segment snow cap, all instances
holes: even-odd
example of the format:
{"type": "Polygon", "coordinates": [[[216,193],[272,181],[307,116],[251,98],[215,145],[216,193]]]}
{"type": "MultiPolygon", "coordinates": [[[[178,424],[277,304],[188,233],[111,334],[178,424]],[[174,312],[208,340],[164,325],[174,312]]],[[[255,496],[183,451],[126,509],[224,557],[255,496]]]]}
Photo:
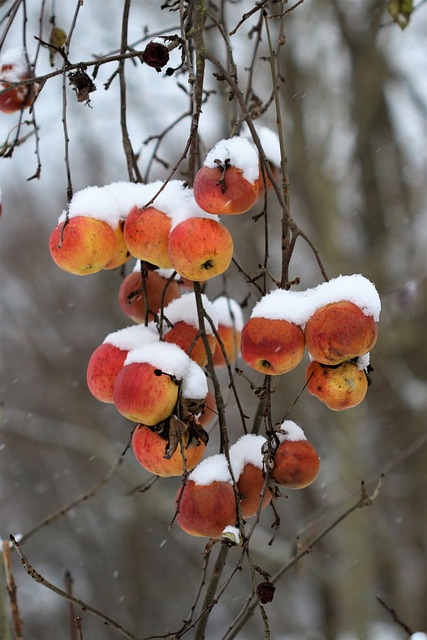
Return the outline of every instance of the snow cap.
{"type": "Polygon", "coordinates": [[[232,484],[232,480],[227,460],[224,454],[218,454],[204,458],[192,471],[189,476],[189,479],[198,485],[208,485],[214,482],[227,482],[232,484]]]}
{"type": "Polygon", "coordinates": [[[302,429],[294,422],[290,420],[286,420],[280,425],[280,430],[287,433],[277,432],[277,435],[280,441],[281,442],[286,441],[302,441],[307,439],[302,429]]]}
{"type": "MultiPolygon", "coordinates": [[[[172,324],[182,321],[199,329],[195,292],[189,292],[184,294],[179,298],[173,300],[164,308],[164,314],[172,324]]],[[[212,320],[216,328],[218,327],[218,318],[216,310],[214,306],[204,294],[202,294],[202,304],[207,314],[212,320]]],[[[205,328],[207,334],[212,334],[213,330],[209,322],[205,320],[205,328]]],[[[167,333],[169,327],[165,327],[165,333],[167,333]]]]}
{"type": "Polygon", "coordinates": [[[221,140],[209,151],[204,162],[204,166],[217,169],[218,165],[214,160],[219,160],[222,164],[228,159],[231,165],[241,170],[244,178],[253,185],[259,177],[259,158],[257,150],[255,146],[249,139],[237,136],[231,138],[221,140]]]}
{"type": "Polygon", "coordinates": [[[190,359],[189,366],[183,379],[182,388],[182,397],[197,400],[204,400],[208,393],[207,377],[202,368],[194,361],[190,359]]]}
{"type": "Polygon", "coordinates": [[[144,325],[133,325],[114,332],[107,335],[103,342],[104,343],[110,344],[120,349],[129,351],[150,344],[152,344],[159,341],[159,336],[154,326],[149,327],[144,325]]]}
{"type": "Polygon", "coordinates": [[[261,450],[263,445],[266,441],[264,436],[252,434],[246,434],[241,437],[230,447],[229,452],[230,459],[235,480],[237,481],[243,471],[246,464],[250,464],[262,470],[263,465],[263,456],[261,450]]]}
{"type": "MultiPolygon", "coordinates": [[[[88,217],[104,221],[114,229],[118,226],[120,219],[120,210],[118,201],[113,194],[98,186],[90,186],[79,191],[75,192],[69,204],[68,213],[69,218],[80,216],[88,217]]],[[[64,222],[66,215],[64,211],[58,219],[58,223],[64,222]]]]}
{"type": "Polygon", "coordinates": [[[299,325],[303,327],[316,310],[330,303],[342,301],[349,301],[359,307],[365,315],[374,317],[375,322],[379,320],[381,302],[374,284],[360,274],[341,275],[327,282],[322,283],[315,287],[304,291],[297,291],[277,289],[266,295],[256,304],[250,317],[261,317],[269,319],[281,319],[299,325]]]}
{"type": "Polygon", "coordinates": [[[218,324],[228,327],[234,327],[236,331],[241,332],[244,324],[242,309],[238,302],[226,296],[220,296],[213,301],[213,305],[218,315],[218,324]]]}
{"type": "Polygon", "coordinates": [[[127,356],[124,362],[124,366],[135,363],[145,363],[149,364],[165,373],[173,376],[179,380],[183,380],[189,368],[190,358],[180,347],[171,343],[157,342],[152,344],[146,345],[130,351],[127,356]]]}

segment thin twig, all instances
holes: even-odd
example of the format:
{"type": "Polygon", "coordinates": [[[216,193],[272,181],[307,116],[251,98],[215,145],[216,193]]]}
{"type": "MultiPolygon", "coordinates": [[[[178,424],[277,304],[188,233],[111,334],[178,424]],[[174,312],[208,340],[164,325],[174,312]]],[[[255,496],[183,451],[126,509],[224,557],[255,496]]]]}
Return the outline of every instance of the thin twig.
{"type": "Polygon", "coordinates": [[[79,607],[84,611],[93,615],[125,637],[129,640],[138,640],[138,638],[116,621],[92,606],[82,600],[70,595],[65,591],[43,577],[29,562],[16,539],[11,534],[10,539],[21,560],[21,562],[25,570],[32,579],[61,597],[79,607]]]}
{"type": "Polygon", "coordinates": [[[24,640],[22,628],[22,622],[19,611],[17,599],[17,590],[12,571],[12,566],[10,548],[10,543],[7,541],[3,541],[3,558],[6,580],[6,585],[10,603],[12,617],[13,635],[14,640],[24,640]]]}

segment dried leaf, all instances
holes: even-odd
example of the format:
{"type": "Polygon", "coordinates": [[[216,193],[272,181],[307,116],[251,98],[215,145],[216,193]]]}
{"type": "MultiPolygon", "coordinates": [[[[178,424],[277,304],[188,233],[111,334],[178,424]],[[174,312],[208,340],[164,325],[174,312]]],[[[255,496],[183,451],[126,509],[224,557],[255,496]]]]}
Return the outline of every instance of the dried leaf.
{"type": "Polygon", "coordinates": [[[49,55],[50,65],[54,67],[54,59],[57,52],[65,43],[67,39],[67,35],[65,31],[58,27],[53,27],[50,33],[49,38],[49,44],[53,46],[49,51],[49,55]]]}
{"type": "Polygon", "coordinates": [[[388,0],[388,11],[394,22],[403,30],[408,26],[411,15],[414,9],[413,4],[413,0],[388,0]]]}
{"type": "Polygon", "coordinates": [[[164,458],[170,459],[175,452],[188,427],[185,423],[176,416],[172,415],[169,422],[169,435],[168,442],[166,446],[165,451],[164,458]]]}

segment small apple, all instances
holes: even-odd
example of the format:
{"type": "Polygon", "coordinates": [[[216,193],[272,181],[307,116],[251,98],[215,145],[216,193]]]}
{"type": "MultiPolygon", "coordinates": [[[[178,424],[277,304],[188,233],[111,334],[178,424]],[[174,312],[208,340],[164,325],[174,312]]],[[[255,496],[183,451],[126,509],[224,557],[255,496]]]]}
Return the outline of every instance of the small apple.
{"type": "Polygon", "coordinates": [[[293,489],[300,489],[309,486],[316,478],[318,474],[320,465],[319,459],[313,446],[306,438],[301,428],[292,421],[286,419],[281,426],[281,432],[277,436],[279,443],[274,453],[274,465],[270,474],[272,479],[278,484],[285,487],[293,489]]]}
{"type": "Polygon", "coordinates": [[[284,320],[259,317],[251,317],[243,328],[241,338],[241,354],[246,363],[256,370],[269,375],[280,375],[294,369],[303,358],[305,347],[304,333],[299,325],[284,320]]]}
{"type": "Polygon", "coordinates": [[[315,361],[311,361],[307,368],[306,374],[307,388],[309,392],[323,402],[329,408],[336,411],[339,411],[354,407],[361,403],[366,395],[368,387],[368,379],[365,369],[356,361],[345,361],[337,365],[326,365],[315,361]]]}
{"type": "Polygon", "coordinates": [[[169,282],[169,276],[173,273],[172,271],[160,270],[146,271],[144,280],[145,292],[144,291],[142,274],[140,268],[135,270],[124,278],[119,289],[119,303],[123,312],[134,321],[140,323],[145,322],[147,317],[149,321],[153,320],[155,313],[157,315],[163,305],[167,305],[173,300],[180,297],[180,287],[176,280],[169,282]],[[147,315],[146,304],[148,299],[149,312],[147,315]]]}
{"type": "Polygon", "coordinates": [[[216,539],[220,538],[222,533],[227,526],[236,524],[237,518],[236,499],[226,459],[222,453],[203,459],[190,474],[184,486],[178,490],[176,497],[177,521],[182,530],[191,535],[216,539]]]}
{"type": "Polygon", "coordinates": [[[194,183],[194,199],[203,210],[213,214],[241,214],[252,208],[258,198],[259,182],[259,163],[258,154],[254,145],[248,139],[237,137],[219,141],[210,151],[205,159],[204,166],[197,172],[194,183]]]}
{"type": "Polygon", "coordinates": [[[83,215],[71,217],[67,220],[63,217],[51,233],[49,241],[50,253],[55,263],[63,270],[76,275],[85,275],[98,272],[106,266],[111,259],[116,249],[116,238],[112,227],[105,221],[83,215]]]}
{"type": "Polygon", "coordinates": [[[172,229],[169,237],[168,250],[171,266],[183,277],[189,280],[202,282],[221,274],[227,270],[233,255],[233,242],[230,232],[219,221],[203,217],[191,217],[184,220],[172,229]]]}
{"type": "Polygon", "coordinates": [[[136,458],[142,467],[154,474],[164,477],[179,476],[184,473],[184,458],[185,460],[185,470],[190,471],[200,462],[205,450],[205,443],[200,439],[190,433],[192,425],[182,434],[181,442],[170,457],[167,454],[168,441],[168,436],[158,433],[155,428],[140,424],[135,428],[132,438],[132,448],[136,458]]]}
{"type": "Polygon", "coordinates": [[[323,364],[334,365],[367,354],[375,345],[377,338],[377,325],[372,315],[367,315],[355,304],[347,300],[329,303],[317,309],[308,320],[305,327],[305,338],[308,350],[313,359],[323,364]]]}

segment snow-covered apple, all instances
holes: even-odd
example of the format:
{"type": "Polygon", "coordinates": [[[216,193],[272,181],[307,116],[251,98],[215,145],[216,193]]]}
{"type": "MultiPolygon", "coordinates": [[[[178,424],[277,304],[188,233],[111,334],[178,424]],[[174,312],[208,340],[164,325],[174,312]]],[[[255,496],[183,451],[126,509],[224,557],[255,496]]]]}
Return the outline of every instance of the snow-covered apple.
{"type": "Polygon", "coordinates": [[[0,58],[0,93],[0,111],[4,113],[12,113],[29,107],[34,100],[38,90],[38,85],[34,83],[26,84],[21,83],[32,79],[33,75],[23,49],[19,47],[15,47],[5,51],[0,58]]]}
{"type": "Polygon", "coordinates": [[[135,322],[141,323],[146,321],[146,315],[149,321],[153,320],[153,314],[157,314],[160,310],[162,305],[166,306],[173,300],[180,297],[180,286],[176,280],[169,281],[169,277],[174,273],[170,270],[162,270],[146,271],[144,279],[144,286],[140,266],[138,263],[135,270],[126,276],[122,282],[119,291],[119,303],[122,310],[125,314],[135,322]],[[147,315],[146,301],[148,302],[149,311],[147,315]]]}
{"type": "Polygon", "coordinates": [[[319,472],[320,462],[316,452],[313,446],[307,439],[302,429],[291,420],[285,420],[280,427],[280,431],[276,436],[279,442],[274,454],[274,465],[270,474],[273,480],[278,484],[287,488],[296,489],[301,489],[306,487],[313,483],[319,472]]]}
{"type": "Polygon", "coordinates": [[[265,485],[263,470],[263,459],[262,448],[266,440],[262,435],[246,434],[230,447],[229,454],[234,476],[239,493],[241,510],[243,518],[251,517],[256,515],[259,509],[263,509],[270,503],[272,495],[270,489],[265,485]]]}
{"type": "MultiPolygon", "coordinates": [[[[226,353],[228,361],[232,362],[240,351],[241,333],[243,326],[243,316],[241,308],[237,301],[226,296],[220,296],[213,301],[213,305],[218,315],[218,333],[226,353]]],[[[213,355],[213,362],[215,366],[222,367],[226,365],[226,361],[222,350],[218,340],[213,355]]]]}

